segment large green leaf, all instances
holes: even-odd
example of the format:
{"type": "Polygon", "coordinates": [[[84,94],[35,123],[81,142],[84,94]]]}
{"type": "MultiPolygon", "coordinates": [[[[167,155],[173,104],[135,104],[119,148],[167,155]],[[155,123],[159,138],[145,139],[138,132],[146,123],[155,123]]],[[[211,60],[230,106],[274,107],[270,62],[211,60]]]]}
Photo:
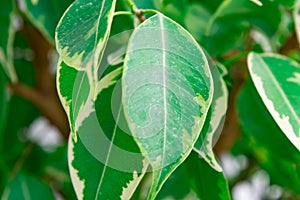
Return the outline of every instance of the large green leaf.
{"type": "Polygon", "coordinates": [[[50,187],[48,186],[44,183],[32,176],[27,175],[23,174],[18,174],[14,179],[9,182],[3,194],[2,195],[1,200],[17,200],[15,199],[22,200],[38,200],[42,199],[49,200],[53,200],[55,199],[50,187]]]}
{"type": "Polygon", "coordinates": [[[0,37],[0,63],[4,69],[5,72],[12,82],[16,82],[17,81],[17,77],[13,64],[13,44],[15,33],[15,31],[13,25],[16,16],[14,12],[14,1],[4,1],[1,3],[0,12],[0,22],[1,26],[0,37]]]}
{"type": "Polygon", "coordinates": [[[213,89],[212,78],[205,54],[189,33],[176,23],[170,19],[161,14],[157,14],[147,20],[138,27],[133,33],[129,43],[125,60],[123,78],[123,103],[126,117],[130,128],[144,156],[148,159],[152,166],[153,170],[153,181],[148,198],[153,199],[171,173],[182,163],[192,150],[193,146],[197,139],[203,126],[212,98],[213,89]]]}
{"type": "Polygon", "coordinates": [[[66,9],[72,2],[74,0],[63,0],[65,1],[57,0],[52,0],[42,1],[34,0],[36,1],[30,0],[21,0],[22,3],[19,4],[19,7],[23,13],[24,13],[31,23],[41,31],[48,40],[54,44],[55,29],[57,24],[63,13],[66,9]]]}
{"type": "Polygon", "coordinates": [[[286,57],[273,54],[261,54],[251,53],[248,58],[248,65],[251,76],[256,88],[266,107],[278,125],[291,142],[300,151],[300,103],[299,99],[300,95],[300,65],[296,62],[286,57]]]}
{"type": "Polygon", "coordinates": [[[272,183],[277,184],[290,189],[300,194],[300,177],[299,170],[300,156],[299,152],[294,145],[290,143],[288,139],[284,135],[281,130],[268,111],[254,86],[253,82],[249,79],[243,87],[238,99],[238,113],[244,135],[247,137],[245,141],[249,143],[248,147],[254,155],[262,167],[268,171],[272,183]]]}
{"type": "Polygon", "coordinates": [[[296,34],[298,39],[298,43],[300,44],[300,1],[297,1],[295,4],[295,6],[293,14],[295,25],[296,34]]]}
{"type": "Polygon", "coordinates": [[[227,181],[226,178],[222,172],[218,172],[208,164],[205,160],[200,158],[195,152],[192,152],[183,164],[179,166],[166,182],[162,189],[158,195],[157,199],[181,199],[190,200],[192,199],[227,200],[231,199],[227,181]]]}
{"type": "Polygon", "coordinates": [[[212,102],[205,122],[203,128],[199,137],[195,145],[194,150],[202,157],[216,170],[220,172],[223,170],[220,165],[216,159],[212,149],[220,135],[225,121],[225,118],[228,105],[228,91],[225,83],[222,77],[227,74],[226,68],[220,64],[219,65],[222,71],[222,76],[217,67],[213,61],[209,57],[209,55],[207,55],[209,63],[210,68],[214,82],[214,90],[212,102]]]}
{"type": "Polygon", "coordinates": [[[143,176],[148,165],[141,154],[127,127],[125,119],[122,111],[121,102],[121,91],[120,84],[117,83],[121,76],[121,71],[119,68],[102,77],[101,87],[93,111],[88,117],[84,119],[78,131],[78,139],[76,143],[71,137],[69,143],[69,163],[73,184],[75,188],[78,199],[129,199],[135,190],[143,176]]]}

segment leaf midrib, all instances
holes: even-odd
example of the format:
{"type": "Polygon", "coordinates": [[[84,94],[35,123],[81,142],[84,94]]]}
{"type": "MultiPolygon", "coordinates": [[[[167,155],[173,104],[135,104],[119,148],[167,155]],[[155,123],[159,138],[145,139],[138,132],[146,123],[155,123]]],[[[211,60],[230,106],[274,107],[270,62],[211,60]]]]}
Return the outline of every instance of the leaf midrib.
{"type": "MultiPolygon", "coordinates": [[[[164,109],[164,124],[163,143],[163,149],[161,161],[161,168],[164,164],[164,159],[166,148],[166,140],[167,132],[166,134],[167,128],[167,107],[166,88],[166,59],[165,44],[164,27],[162,15],[159,15],[160,28],[161,32],[162,48],[162,60],[163,66],[162,64],[163,78],[163,91],[164,109]]],[[[157,179],[159,180],[161,176],[162,172],[162,169],[160,169],[159,175],[157,179]]]]}
{"type": "Polygon", "coordinates": [[[112,137],[107,154],[106,160],[104,166],[101,176],[97,190],[95,198],[95,200],[99,199],[98,198],[98,194],[99,196],[100,190],[102,185],[106,170],[107,166],[110,156],[111,151],[115,138],[117,130],[118,124],[117,126],[120,117],[121,111],[121,107],[120,105],[118,112],[117,118],[115,123],[112,137]]]}

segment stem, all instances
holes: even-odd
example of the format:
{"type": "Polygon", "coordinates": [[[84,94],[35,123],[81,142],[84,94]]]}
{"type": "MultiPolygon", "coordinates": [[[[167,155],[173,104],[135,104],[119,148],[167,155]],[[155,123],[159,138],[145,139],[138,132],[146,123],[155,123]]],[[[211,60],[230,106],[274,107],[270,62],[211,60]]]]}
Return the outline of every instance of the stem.
{"type": "Polygon", "coordinates": [[[140,11],[144,14],[158,14],[159,12],[157,10],[151,9],[143,9],[140,11]]]}
{"type": "Polygon", "coordinates": [[[239,60],[244,57],[248,57],[246,56],[250,53],[246,51],[245,52],[241,52],[235,55],[230,58],[226,59],[223,63],[223,65],[227,66],[239,60]]]}
{"type": "Polygon", "coordinates": [[[125,15],[133,15],[133,13],[129,11],[118,11],[114,13],[114,16],[125,15]]]}
{"type": "Polygon", "coordinates": [[[133,13],[135,13],[135,11],[137,8],[137,7],[133,1],[131,0],[126,0],[130,7],[133,13]]]}
{"type": "Polygon", "coordinates": [[[21,31],[34,53],[34,57],[33,62],[35,69],[35,76],[36,86],[35,88],[31,88],[24,84],[20,83],[12,83],[9,87],[12,92],[17,95],[33,103],[50,122],[58,128],[62,136],[67,140],[69,133],[69,126],[67,117],[61,104],[56,90],[55,81],[54,75],[51,73],[49,60],[48,56],[49,52],[53,48],[45,38],[34,28],[26,24],[21,31]]]}
{"type": "Polygon", "coordinates": [[[144,22],[146,19],[144,15],[143,14],[142,10],[137,8],[137,7],[133,1],[131,0],[126,0],[129,5],[131,9],[132,13],[134,13],[134,15],[138,18],[140,22],[144,22]]]}
{"type": "Polygon", "coordinates": [[[24,150],[22,154],[18,160],[16,162],[9,176],[9,179],[11,179],[18,173],[25,161],[32,151],[34,146],[35,146],[34,143],[29,143],[24,150]]]}

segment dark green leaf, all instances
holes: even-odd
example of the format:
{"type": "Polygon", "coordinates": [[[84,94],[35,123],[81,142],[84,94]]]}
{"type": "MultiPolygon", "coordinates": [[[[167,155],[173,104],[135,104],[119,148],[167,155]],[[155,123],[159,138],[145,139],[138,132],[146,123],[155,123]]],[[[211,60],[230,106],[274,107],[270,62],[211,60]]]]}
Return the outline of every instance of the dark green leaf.
{"type": "Polygon", "coordinates": [[[33,0],[21,0],[21,2],[19,6],[21,10],[26,16],[32,24],[40,30],[48,40],[54,44],[55,30],[57,24],[63,13],[66,9],[73,1],[74,0],[49,0],[45,1],[33,0]]]}
{"type": "Polygon", "coordinates": [[[3,194],[2,195],[1,199],[10,200],[41,200],[39,199],[48,200],[53,200],[55,199],[50,187],[34,177],[23,174],[18,174],[14,179],[9,182],[3,194]]]}
{"type": "Polygon", "coordinates": [[[298,150],[289,141],[284,135],[266,108],[252,82],[249,80],[244,86],[238,100],[238,112],[242,127],[249,141],[249,147],[263,168],[267,170],[270,175],[271,181],[274,183],[293,190],[300,194],[300,180],[299,167],[300,156],[298,150]]]}
{"type": "Polygon", "coordinates": [[[4,1],[1,3],[0,10],[0,22],[1,26],[0,37],[0,63],[4,69],[5,72],[12,82],[16,82],[17,78],[13,63],[13,44],[15,33],[15,31],[13,25],[16,16],[14,12],[14,1],[13,1],[7,0],[9,1],[4,1]]]}

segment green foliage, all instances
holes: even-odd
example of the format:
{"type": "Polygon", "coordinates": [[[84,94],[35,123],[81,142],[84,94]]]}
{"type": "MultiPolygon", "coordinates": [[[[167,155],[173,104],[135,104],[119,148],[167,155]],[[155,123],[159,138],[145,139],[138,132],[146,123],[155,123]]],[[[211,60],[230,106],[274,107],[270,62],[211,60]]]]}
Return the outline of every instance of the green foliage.
{"type": "MultiPolygon", "coordinates": [[[[249,181],[256,170],[264,170],[270,178],[270,185],[277,185],[282,189],[277,199],[300,199],[300,67],[299,63],[300,19],[300,1],[290,0],[146,0],[83,0],[51,1],[31,0],[7,1],[1,3],[0,12],[0,191],[1,199],[55,199],[57,195],[64,199],[185,199],[223,200],[238,199],[235,193],[241,181],[249,181]],[[44,141],[51,142],[45,129],[36,131],[42,116],[59,129],[61,142],[56,141],[54,146],[46,146],[31,135],[38,131],[44,141]],[[230,177],[223,159],[223,153],[246,156],[246,163],[234,178],[230,177]],[[70,132],[69,138],[64,132],[70,132]]],[[[260,199],[270,199],[266,191],[260,199]]]]}
{"type": "Polygon", "coordinates": [[[124,63],[123,80],[123,102],[125,114],[127,118],[130,129],[143,154],[150,163],[153,169],[153,182],[150,191],[149,199],[154,199],[156,195],[169,175],[183,162],[191,151],[198,137],[205,120],[208,109],[211,103],[213,87],[211,81],[212,80],[208,64],[203,51],[188,33],[184,29],[174,22],[161,14],[157,14],[144,22],[133,32],[129,42],[124,63]],[[147,74],[147,78],[143,77],[138,74],[147,74]]]}

